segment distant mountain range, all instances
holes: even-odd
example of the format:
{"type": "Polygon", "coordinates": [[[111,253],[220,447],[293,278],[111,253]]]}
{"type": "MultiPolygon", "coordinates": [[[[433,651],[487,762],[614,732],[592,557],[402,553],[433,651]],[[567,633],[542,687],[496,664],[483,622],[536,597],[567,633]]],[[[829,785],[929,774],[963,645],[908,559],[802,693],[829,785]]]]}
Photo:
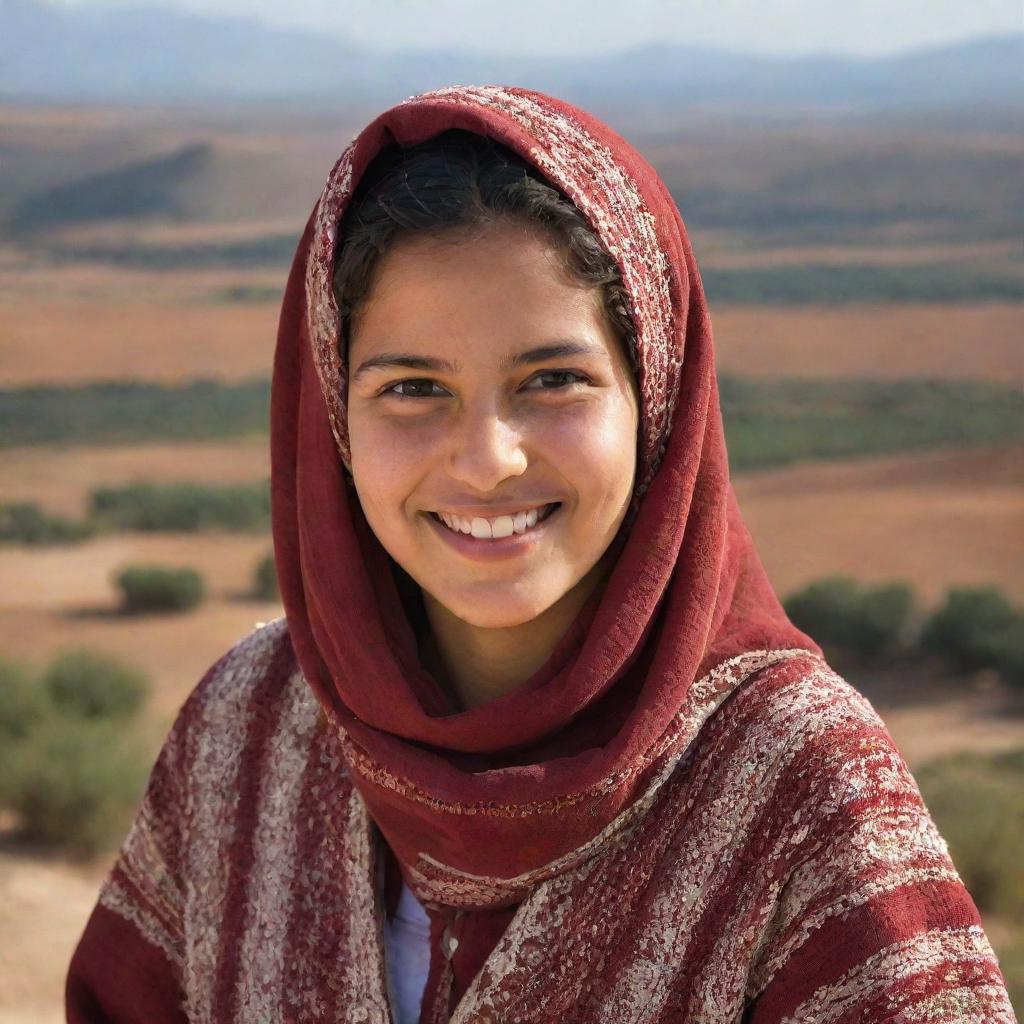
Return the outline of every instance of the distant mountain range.
{"type": "Polygon", "coordinates": [[[1024,107],[1024,34],[989,38],[882,59],[823,56],[781,59],[673,45],[653,45],[590,57],[519,57],[488,54],[483,39],[480,52],[455,51],[373,52],[330,34],[273,28],[252,19],[202,16],[170,9],[64,9],[34,0],[0,0],[0,99],[145,103],[328,100],[350,104],[388,102],[444,84],[499,82],[529,86],[598,108],[675,108],[699,104],[722,104],[759,110],[779,106],[863,112],[975,107],[1024,107]]]}

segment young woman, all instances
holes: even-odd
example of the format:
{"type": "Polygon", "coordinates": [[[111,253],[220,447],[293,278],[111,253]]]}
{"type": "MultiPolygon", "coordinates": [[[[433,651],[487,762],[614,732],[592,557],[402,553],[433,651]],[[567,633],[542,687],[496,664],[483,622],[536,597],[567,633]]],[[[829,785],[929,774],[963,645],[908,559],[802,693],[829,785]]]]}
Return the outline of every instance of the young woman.
{"type": "Polygon", "coordinates": [[[272,398],[274,540],[286,618],[259,629],[217,662],[187,701],[159,756],[139,815],[104,886],[68,973],[67,1005],[72,1024],[107,1022],[738,1022],[1012,1021],[1004,984],[974,907],[887,731],[868,703],[827,667],[816,644],[788,622],[760,564],[729,483],[707,308],[685,227],[663,183],[638,153],[600,122],[563,102],[518,88],[465,88],[423,94],[388,110],[359,134],[335,166],[298,247],[282,310],[272,398]]]}

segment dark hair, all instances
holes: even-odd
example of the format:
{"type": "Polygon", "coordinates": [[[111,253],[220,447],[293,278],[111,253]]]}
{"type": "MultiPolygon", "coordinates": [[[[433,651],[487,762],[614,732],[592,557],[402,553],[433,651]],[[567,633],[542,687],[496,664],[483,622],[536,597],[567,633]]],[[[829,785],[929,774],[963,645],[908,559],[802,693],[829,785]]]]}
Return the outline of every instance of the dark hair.
{"type": "Polygon", "coordinates": [[[544,228],[561,248],[567,271],[582,284],[601,288],[606,312],[636,373],[635,331],[619,269],[578,208],[532,166],[505,146],[474,133],[454,128],[409,148],[390,147],[377,156],[365,172],[344,215],[344,229],[333,272],[333,290],[342,320],[342,346],[346,344],[350,320],[368,294],[379,257],[397,240],[413,234],[431,234],[484,227],[512,218],[544,228]]]}

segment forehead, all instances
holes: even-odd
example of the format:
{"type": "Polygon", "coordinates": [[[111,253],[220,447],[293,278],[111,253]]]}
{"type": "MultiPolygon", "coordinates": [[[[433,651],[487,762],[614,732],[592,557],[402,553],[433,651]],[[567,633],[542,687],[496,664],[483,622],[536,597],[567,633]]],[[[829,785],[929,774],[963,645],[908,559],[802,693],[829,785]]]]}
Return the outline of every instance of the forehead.
{"type": "Polygon", "coordinates": [[[375,270],[369,292],[352,323],[350,348],[368,349],[381,345],[392,346],[397,341],[434,347],[478,342],[485,333],[490,354],[497,355],[505,348],[527,347],[546,336],[563,337],[568,333],[582,333],[605,344],[615,344],[616,338],[604,310],[602,289],[576,280],[566,268],[564,253],[552,239],[528,226],[511,223],[435,236],[415,236],[401,240],[383,254],[375,270]]]}

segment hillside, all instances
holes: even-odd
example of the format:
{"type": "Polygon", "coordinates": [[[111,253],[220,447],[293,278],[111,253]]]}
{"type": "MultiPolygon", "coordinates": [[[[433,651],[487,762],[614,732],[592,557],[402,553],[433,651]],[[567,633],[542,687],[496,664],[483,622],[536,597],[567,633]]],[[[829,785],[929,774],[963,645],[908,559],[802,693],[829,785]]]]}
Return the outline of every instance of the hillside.
{"type": "Polygon", "coordinates": [[[202,174],[212,163],[212,147],[207,143],[194,143],[163,157],[127,164],[113,171],[85,176],[64,184],[31,194],[16,207],[9,219],[9,227],[18,234],[43,228],[97,221],[159,217],[174,220],[183,218],[189,211],[189,197],[200,190],[199,182],[202,174]]]}

